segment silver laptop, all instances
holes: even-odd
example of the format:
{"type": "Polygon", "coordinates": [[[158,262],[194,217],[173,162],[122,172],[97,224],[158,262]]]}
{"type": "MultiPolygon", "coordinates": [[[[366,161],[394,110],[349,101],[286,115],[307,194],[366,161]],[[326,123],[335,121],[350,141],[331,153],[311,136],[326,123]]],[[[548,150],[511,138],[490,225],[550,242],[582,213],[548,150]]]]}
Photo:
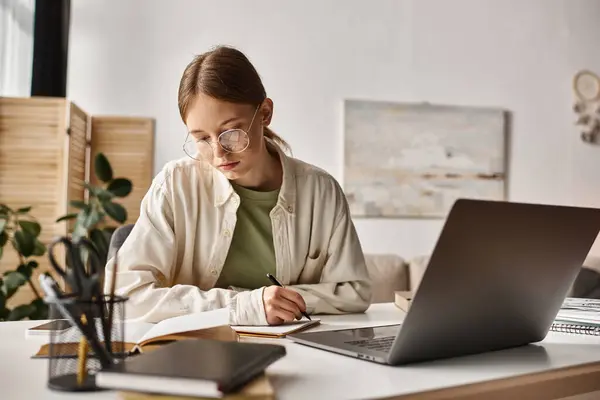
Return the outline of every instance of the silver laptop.
{"type": "Polygon", "coordinates": [[[600,230],[600,209],[494,201],[460,199],[455,203],[448,216],[409,310],[402,324],[389,326],[292,334],[287,337],[297,343],[384,364],[398,365],[479,353],[515,347],[541,341],[546,335],[600,230]]]}

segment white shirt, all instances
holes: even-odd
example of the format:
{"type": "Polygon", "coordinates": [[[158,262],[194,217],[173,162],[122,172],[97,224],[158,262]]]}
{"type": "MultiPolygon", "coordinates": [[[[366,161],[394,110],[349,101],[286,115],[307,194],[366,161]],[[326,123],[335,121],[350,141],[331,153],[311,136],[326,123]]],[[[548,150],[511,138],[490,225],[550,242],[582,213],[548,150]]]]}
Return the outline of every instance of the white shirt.
{"type": "MultiPolygon", "coordinates": [[[[212,166],[187,158],[167,163],[154,179],[141,204],[140,217],[118,253],[117,293],[128,297],[125,318],[155,322],[171,317],[229,306],[230,324],[267,324],[262,297],[263,288],[252,290],[214,288],[225,261],[236,224],[236,214],[240,201],[227,178],[212,166]]],[[[283,182],[276,205],[270,213],[272,224],[276,264],[276,278],[284,285],[300,293],[306,302],[308,312],[333,314],[365,311],[370,304],[371,286],[362,249],[349,213],[347,201],[337,181],[324,170],[287,156],[277,148],[283,168],[283,182]]],[[[115,258],[107,263],[105,292],[109,289],[115,258]]]]}

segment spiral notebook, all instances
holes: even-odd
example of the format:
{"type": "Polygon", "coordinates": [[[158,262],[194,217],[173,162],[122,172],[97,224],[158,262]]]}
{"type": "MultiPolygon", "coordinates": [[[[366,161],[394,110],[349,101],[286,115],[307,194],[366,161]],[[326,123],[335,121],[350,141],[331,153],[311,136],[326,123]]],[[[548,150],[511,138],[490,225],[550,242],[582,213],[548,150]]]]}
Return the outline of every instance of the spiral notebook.
{"type": "Polygon", "coordinates": [[[600,299],[574,298],[570,297],[565,299],[550,329],[550,331],[574,334],[600,336],[600,299]]]}
{"type": "Polygon", "coordinates": [[[551,331],[564,333],[586,335],[600,336],[600,325],[589,325],[581,323],[575,323],[563,321],[555,321],[552,325],[550,329],[551,331]]]}

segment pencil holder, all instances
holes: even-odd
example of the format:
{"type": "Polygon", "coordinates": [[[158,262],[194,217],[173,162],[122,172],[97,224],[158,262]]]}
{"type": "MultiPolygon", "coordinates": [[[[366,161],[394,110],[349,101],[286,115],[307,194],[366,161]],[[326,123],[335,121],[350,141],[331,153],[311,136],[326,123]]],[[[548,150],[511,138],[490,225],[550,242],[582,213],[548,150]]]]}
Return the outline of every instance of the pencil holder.
{"type": "Polygon", "coordinates": [[[71,326],[64,330],[52,331],[48,348],[48,387],[53,390],[64,391],[87,391],[102,390],[95,385],[95,373],[99,370],[118,362],[127,356],[124,340],[125,298],[119,297],[110,298],[106,296],[99,301],[84,301],[72,296],[44,299],[49,306],[49,318],[66,320],[71,326]]]}

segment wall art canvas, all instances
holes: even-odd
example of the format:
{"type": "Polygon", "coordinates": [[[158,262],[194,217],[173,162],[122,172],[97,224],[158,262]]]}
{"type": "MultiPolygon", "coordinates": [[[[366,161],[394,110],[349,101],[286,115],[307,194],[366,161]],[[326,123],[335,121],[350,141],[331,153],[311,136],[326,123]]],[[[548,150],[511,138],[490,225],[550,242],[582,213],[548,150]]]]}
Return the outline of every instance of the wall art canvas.
{"type": "Polygon", "coordinates": [[[456,199],[463,198],[506,200],[506,115],[503,110],[485,108],[443,105],[398,103],[375,101],[345,100],[344,108],[344,189],[348,199],[352,215],[357,217],[396,218],[445,218],[456,199]]]}

